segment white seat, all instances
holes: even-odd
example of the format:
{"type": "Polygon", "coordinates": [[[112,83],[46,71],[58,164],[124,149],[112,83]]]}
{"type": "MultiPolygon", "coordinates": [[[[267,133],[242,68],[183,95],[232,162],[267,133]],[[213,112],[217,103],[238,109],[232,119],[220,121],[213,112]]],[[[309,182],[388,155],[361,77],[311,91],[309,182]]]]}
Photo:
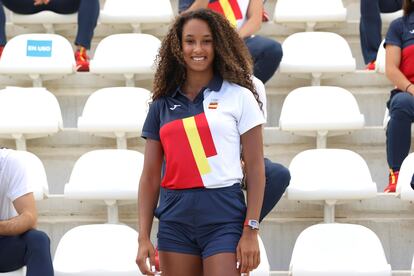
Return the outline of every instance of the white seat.
{"type": "Polygon", "coordinates": [[[161,43],[159,39],[149,34],[129,34],[117,34],[111,35],[103,39],[98,45],[95,51],[93,59],[90,62],[90,72],[98,74],[122,74],[126,79],[126,86],[134,86],[134,74],[142,74],[151,79],[155,69],[154,62],[161,43]]]}
{"type": "Polygon", "coordinates": [[[65,38],[59,35],[53,34],[23,34],[14,37],[6,44],[0,62],[0,73],[12,75],[18,74],[21,75],[28,75],[33,81],[33,86],[41,86],[43,77],[51,78],[73,73],[75,66],[75,61],[72,47],[69,41],[65,38]]]}
{"type": "Polygon", "coordinates": [[[129,87],[114,87],[112,88],[106,88],[98,90],[89,97],[85,105],[82,115],[78,119],[78,130],[82,132],[89,132],[97,136],[110,137],[117,137],[118,148],[127,148],[126,139],[132,137],[139,137],[148,111],[148,104],[151,99],[151,92],[143,88],[129,87]]]}
{"type": "Polygon", "coordinates": [[[372,230],[360,225],[335,223],[333,224],[319,224],[311,226],[302,231],[295,243],[290,264],[290,271],[292,276],[392,276],[391,267],[387,262],[381,242],[377,236],[372,230]]]}
{"type": "Polygon", "coordinates": [[[73,276],[77,275],[82,276],[131,276],[142,275],[139,270],[135,262],[138,246],[138,233],[133,229],[125,225],[107,224],[100,224],[96,225],[88,225],[78,226],[65,233],[58,244],[54,258],[53,265],[56,276],[73,276]]]}
{"type": "Polygon", "coordinates": [[[26,268],[25,267],[18,270],[10,272],[0,272],[0,276],[26,276],[26,268]]]}
{"type": "Polygon", "coordinates": [[[277,23],[287,24],[292,23],[299,23],[306,26],[307,31],[313,31],[317,23],[326,22],[345,22],[346,18],[346,9],[341,0],[278,0],[276,3],[274,13],[274,21],[277,23]]]}
{"type": "Polygon", "coordinates": [[[384,47],[385,40],[383,40],[380,45],[378,49],[375,65],[375,71],[382,74],[385,74],[386,56],[386,51],[384,47]]]}
{"type": "Polygon", "coordinates": [[[108,221],[111,223],[118,223],[117,201],[122,200],[137,200],[138,184],[140,178],[143,165],[143,154],[136,151],[115,149],[106,149],[104,150],[96,150],[85,153],[77,160],[72,170],[69,182],[65,185],[64,192],[65,198],[84,200],[104,200],[108,207],[108,221]]]}
{"type": "Polygon", "coordinates": [[[251,271],[249,275],[252,276],[269,276],[270,274],[270,266],[267,255],[265,247],[259,235],[258,237],[260,249],[260,263],[258,267],[254,270],[251,271]]]}
{"type": "Polygon", "coordinates": [[[280,117],[279,124],[281,130],[288,131],[307,136],[317,136],[317,148],[325,148],[327,136],[340,135],[356,129],[362,129],[364,126],[364,115],[361,114],[356,100],[352,93],[343,88],[326,86],[299,87],[288,94],[283,104],[280,117]]]}
{"type": "Polygon", "coordinates": [[[337,74],[355,71],[356,66],[356,62],[352,55],[350,47],[345,39],[338,34],[327,32],[300,32],[293,34],[286,38],[282,45],[283,51],[283,57],[280,66],[280,73],[294,73],[293,76],[301,74],[305,76],[311,74],[312,78],[312,85],[320,85],[320,78],[329,76],[325,74],[337,74]]]}
{"type": "Polygon", "coordinates": [[[349,150],[341,149],[315,149],[304,151],[296,155],[292,160],[289,166],[291,177],[290,183],[286,191],[288,200],[300,200],[323,201],[325,202],[324,216],[325,222],[333,222],[335,217],[334,214],[334,206],[338,201],[367,199],[375,197],[377,192],[376,185],[373,181],[368,167],[364,159],[356,153],[349,150]]]}
{"type": "Polygon", "coordinates": [[[100,13],[100,22],[106,24],[131,24],[135,32],[141,32],[141,24],[145,23],[158,24],[162,24],[164,25],[170,23],[173,18],[173,10],[169,0],[154,0],[148,1],[126,0],[106,0],[103,8],[100,13]]]}
{"type": "Polygon", "coordinates": [[[380,14],[382,22],[384,23],[388,23],[388,24],[397,18],[398,18],[403,16],[403,10],[401,10],[391,13],[382,13],[380,14]]]}
{"type": "Polygon", "coordinates": [[[22,150],[26,149],[25,139],[29,139],[43,137],[57,133],[62,127],[62,117],[59,104],[55,96],[50,92],[44,88],[30,88],[8,87],[0,91],[0,138],[12,139],[16,139],[16,148],[22,150]]]}
{"type": "Polygon", "coordinates": [[[413,259],[411,267],[411,276],[414,276],[414,257],[413,255],[413,259]]]}
{"type": "Polygon", "coordinates": [[[10,21],[14,24],[39,24],[43,26],[48,33],[54,33],[55,29],[54,25],[59,24],[59,25],[66,24],[73,24],[77,23],[77,13],[69,14],[61,14],[50,11],[43,11],[33,14],[20,14],[11,12],[10,21]]]}
{"type": "Polygon", "coordinates": [[[414,200],[414,191],[411,186],[411,182],[414,172],[414,153],[410,153],[404,160],[401,166],[399,173],[396,190],[399,195],[400,193],[400,199],[410,201],[414,200]]]}

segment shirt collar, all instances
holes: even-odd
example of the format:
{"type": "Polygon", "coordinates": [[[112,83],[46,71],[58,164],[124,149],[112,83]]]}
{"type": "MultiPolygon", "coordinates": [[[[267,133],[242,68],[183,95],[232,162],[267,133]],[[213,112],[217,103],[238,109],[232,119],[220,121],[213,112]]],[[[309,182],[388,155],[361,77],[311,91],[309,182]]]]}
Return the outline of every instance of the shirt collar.
{"type": "MultiPolygon", "coordinates": [[[[217,92],[221,90],[223,79],[219,74],[214,74],[213,78],[211,80],[207,85],[207,86],[202,88],[202,90],[205,90],[207,88],[213,91],[217,92]]],[[[179,94],[184,95],[182,92],[181,87],[182,86],[180,86],[176,88],[176,89],[171,95],[171,97],[175,97],[179,94]]]]}

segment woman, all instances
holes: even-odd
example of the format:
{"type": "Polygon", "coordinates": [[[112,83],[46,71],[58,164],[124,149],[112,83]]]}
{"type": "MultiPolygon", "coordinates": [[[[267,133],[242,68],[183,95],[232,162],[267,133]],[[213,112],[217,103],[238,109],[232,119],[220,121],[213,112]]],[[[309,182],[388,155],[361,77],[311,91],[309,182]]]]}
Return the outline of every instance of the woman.
{"type": "Polygon", "coordinates": [[[153,100],[143,130],[143,136],[146,140],[144,168],[141,176],[138,199],[139,213],[139,245],[137,264],[143,274],[155,275],[155,250],[149,238],[154,214],[159,218],[158,245],[162,275],[237,275],[251,271],[259,265],[260,259],[257,230],[264,189],[264,174],[262,133],[263,115],[260,109],[261,104],[252,82],[252,64],[247,50],[239,36],[224,17],[211,11],[203,9],[183,14],[177,18],[163,42],[160,50],[154,83],[153,100]],[[248,184],[247,209],[240,185],[243,175],[240,163],[241,145],[248,184]],[[165,160],[164,176],[160,182],[161,166],[165,160]],[[155,211],[159,193],[161,202],[155,211]],[[149,256],[150,266],[145,263],[149,256]]]}
{"type": "Polygon", "coordinates": [[[395,192],[400,167],[403,161],[409,152],[411,141],[411,125],[414,120],[414,54],[414,2],[411,0],[404,0],[403,5],[404,15],[391,23],[385,40],[386,54],[386,75],[396,87],[391,93],[391,97],[387,104],[390,112],[390,119],[387,129],[387,159],[390,170],[390,176],[389,185],[385,188],[384,192],[395,192]]]}

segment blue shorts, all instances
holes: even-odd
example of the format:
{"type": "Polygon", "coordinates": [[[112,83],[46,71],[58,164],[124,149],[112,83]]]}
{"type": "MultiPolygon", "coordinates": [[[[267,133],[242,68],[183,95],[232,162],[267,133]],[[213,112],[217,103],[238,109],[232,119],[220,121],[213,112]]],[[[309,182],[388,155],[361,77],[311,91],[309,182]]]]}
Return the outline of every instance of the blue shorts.
{"type": "Polygon", "coordinates": [[[239,241],[242,233],[246,211],[246,207],[244,195],[239,184],[235,184],[229,187],[213,189],[199,188],[200,189],[173,190],[161,188],[159,205],[155,212],[155,216],[159,219],[158,242],[158,250],[165,251],[197,255],[205,258],[220,253],[226,252],[235,253],[239,241]]]}

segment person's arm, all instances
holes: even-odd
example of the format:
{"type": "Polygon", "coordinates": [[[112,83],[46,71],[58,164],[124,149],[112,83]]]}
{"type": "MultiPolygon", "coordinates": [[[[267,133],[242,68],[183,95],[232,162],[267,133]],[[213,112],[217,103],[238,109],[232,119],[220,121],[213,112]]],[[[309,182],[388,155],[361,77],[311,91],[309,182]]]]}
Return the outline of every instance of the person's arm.
{"type": "Polygon", "coordinates": [[[136,262],[142,274],[147,275],[152,275],[156,274],[152,270],[153,266],[155,266],[155,250],[150,240],[150,236],[154,213],[158,200],[160,187],[161,171],[163,156],[163,151],[161,143],[157,140],[147,139],[145,147],[144,166],[139,184],[138,201],[139,233],[139,247],[136,262]],[[150,267],[147,267],[146,260],[149,256],[150,260],[150,267]]]}
{"type": "MultiPolygon", "coordinates": [[[[253,219],[258,221],[262,205],[264,193],[265,181],[264,161],[263,148],[262,125],[258,125],[241,135],[241,140],[243,151],[243,160],[245,165],[247,188],[247,207],[246,220],[253,219]]],[[[237,259],[240,265],[240,273],[247,273],[256,268],[260,263],[260,251],[258,241],[258,231],[245,226],[243,229],[243,233],[237,248],[237,259]]]]}
{"type": "Polygon", "coordinates": [[[411,83],[407,78],[401,71],[399,68],[401,60],[401,48],[395,45],[387,44],[386,47],[386,75],[389,80],[399,89],[403,91],[406,91],[414,95],[414,85],[410,85],[411,83]]]}
{"type": "Polygon", "coordinates": [[[183,13],[192,11],[203,8],[207,8],[208,6],[209,0],[195,0],[188,9],[187,9],[181,12],[183,13]]]}
{"type": "Polygon", "coordinates": [[[245,22],[238,31],[239,34],[241,38],[245,38],[250,36],[253,35],[260,30],[262,22],[263,3],[262,0],[250,0],[246,15],[247,19],[245,22]]]}
{"type": "Polygon", "coordinates": [[[31,229],[36,227],[37,219],[37,214],[34,196],[33,197],[33,193],[28,193],[20,197],[19,197],[13,201],[14,207],[19,215],[15,217],[8,220],[0,221],[0,235],[6,236],[10,236],[19,235],[31,229]]]}

